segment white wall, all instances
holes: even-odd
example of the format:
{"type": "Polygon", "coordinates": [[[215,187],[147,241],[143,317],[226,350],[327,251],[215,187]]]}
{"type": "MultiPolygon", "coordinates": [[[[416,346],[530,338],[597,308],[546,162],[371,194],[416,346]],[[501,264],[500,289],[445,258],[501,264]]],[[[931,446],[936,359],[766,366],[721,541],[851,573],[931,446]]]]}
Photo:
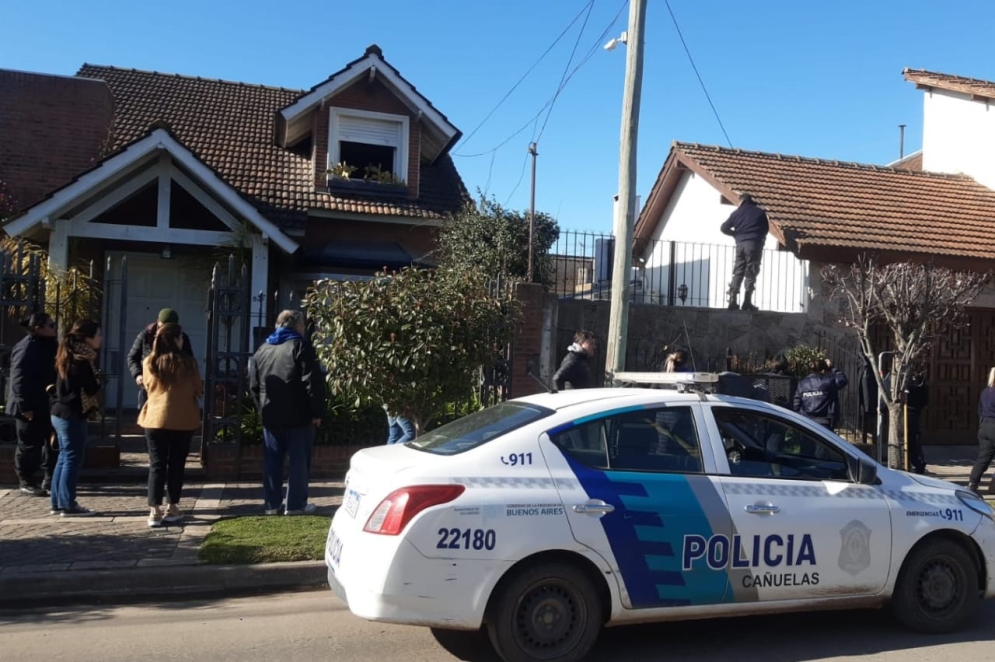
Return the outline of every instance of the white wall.
{"type": "Polygon", "coordinates": [[[995,188],[995,102],[973,101],[968,95],[940,90],[932,90],[924,92],[923,163],[923,170],[954,174],[961,173],[972,176],[980,183],[991,188],[995,188]]]}
{"type": "MultiPolygon", "coordinates": [[[[719,191],[693,172],[687,171],[682,176],[644,254],[642,300],[651,303],[667,303],[671,277],[676,275],[675,288],[683,284],[688,287],[688,296],[684,304],[702,307],[726,307],[728,287],[735,258],[734,239],[721,233],[720,226],[737,207],[722,203],[719,191]]],[[[765,252],[753,302],[763,310],[782,312],[803,312],[808,302],[808,265],[790,253],[776,250],[778,244],[774,235],[768,235],[765,245],[765,252]]]]}

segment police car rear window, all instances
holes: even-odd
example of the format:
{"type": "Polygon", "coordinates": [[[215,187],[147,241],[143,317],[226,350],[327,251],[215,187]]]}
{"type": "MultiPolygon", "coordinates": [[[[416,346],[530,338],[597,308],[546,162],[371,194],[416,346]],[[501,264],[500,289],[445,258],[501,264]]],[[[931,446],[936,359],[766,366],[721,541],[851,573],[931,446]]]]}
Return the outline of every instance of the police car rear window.
{"type": "Polygon", "coordinates": [[[551,415],[554,411],[546,408],[519,402],[505,402],[474,413],[442,426],[415,439],[407,444],[411,448],[441,455],[451,455],[467,451],[485,444],[514,430],[551,415]]]}

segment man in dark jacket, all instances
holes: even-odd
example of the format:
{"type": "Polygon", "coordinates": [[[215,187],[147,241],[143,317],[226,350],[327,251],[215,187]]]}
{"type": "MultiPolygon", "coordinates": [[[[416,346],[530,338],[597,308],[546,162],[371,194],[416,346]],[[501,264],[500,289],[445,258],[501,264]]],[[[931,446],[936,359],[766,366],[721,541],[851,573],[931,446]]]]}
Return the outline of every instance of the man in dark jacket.
{"type": "Polygon", "coordinates": [[[285,514],[292,515],[314,512],[314,505],[308,503],[309,464],[316,428],[321,422],[326,402],[324,377],[312,346],[306,338],[306,327],[303,312],[295,310],[284,310],[277,318],[276,329],[256,351],[250,369],[250,386],[264,427],[264,479],[265,511],[267,515],[278,515],[283,501],[283,459],[289,455],[285,514]]]}
{"type": "Polygon", "coordinates": [[[760,270],[764,244],[769,228],[768,218],[764,210],[757,205],[751,195],[744,193],[740,198],[740,205],[720,227],[721,232],[735,238],[736,249],[732,280],[728,294],[729,300],[728,308],[732,310],[739,309],[738,299],[740,287],[745,279],[743,310],[754,311],[758,309],[752,302],[752,296],[755,289],[755,282],[760,270]]]}
{"type": "Polygon", "coordinates": [[[8,387],[6,413],[15,419],[17,442],[14,460],[15,472],[18,476],[21,494],[35,496],[47,496],[59,451],[51,446],[52,430],[48,387],[56,382],[55,358],[58,345],[55,322],[47,313],[35,313],[21,323],[30,333],[13,347],[11,355],[10,379],[8,387]],[[44,479],[39,487],[33,476],[40,467],[44,467],[44,479]]]}
{"type": "Polygon", "coordinates": [[[928,386],[922,372],[915,372],[911,377],[906,392],[906,402],[908,438],[908,451],[910,464],[913,471],[918,474],[926,474],[926,460],[922,449],[921,428],[921,421],[923,410],[928,404],[928,386]]]}
{"type": "MultiPolygon", "coordinates": [[[[129,371],[134,379],[136,384],[139,388],[138,405],[139,411],[143,406],[146,399],[146,394],[143,384],[143,361],[152,352],[152,345],[158,330],[163,324],[179,324],[179,318],[175,310],[166,308],[160,311],[156,322],[151,323],[137,335],[128,356],[128,363],[129,371]]],[[[181,332],[183,338],[182,351],[193,357],[193,349],[189,338],[185,332],[181,332]]]]}
{"type": "Polygon", "coordinates": [[[810,366],[811,373],[799,382],[793,401],[793,410],[833,431],[838,424],[840,415],[839,406],[839,390],[845,387],[848,383],[847,377],[839,368],[833,367],[830,359],[814,360],[810,366]]]}
{"type": "Polygon", "coordinates": [[[595,351],[596,347],[596,340],[593,332],[582,330],[575,334],[573,343],[570,347],[559,368],[553,377],[554,386],[558,391],[566,388],[577,389],[589,388],[593,385],[591,373],[588,361],[595,351]]]}

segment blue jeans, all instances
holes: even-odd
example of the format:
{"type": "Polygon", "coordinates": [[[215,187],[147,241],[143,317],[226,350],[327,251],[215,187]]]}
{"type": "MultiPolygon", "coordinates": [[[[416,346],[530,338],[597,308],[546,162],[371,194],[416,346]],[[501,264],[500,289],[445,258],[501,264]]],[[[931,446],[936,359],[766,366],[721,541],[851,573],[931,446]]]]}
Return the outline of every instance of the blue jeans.
{"type": "Polygon", "coordinates": [[[264,428],[264,478],[263,483],[266,510],[277,510],[283,502],[283,471],[284,459],[289,456],[289,472],[287,478],[286,511],[303,510],[308,502],[309,470],[311,451],[315,435],[315,428],[310,425],[306,427],[278,429],[264,428]]]}
{"type": "Polygon", "coordinates": [[[388,415],[388,419],[389,435],[387,445],[398,443],[405,443],[415,438],[415,428],[412,420],[404,417],[388,415]]]}
{"type": "Polygon", "coordinates": [[[85,419],[65,419],[55,416],[51,416],[52,425],[56,432],[60,451],[53,473],[51,488],[51,509],[56,510],[63,510],[76,506],[76,491],[79,475],[83,465],[87,436],[87,423],[85,419]]]}

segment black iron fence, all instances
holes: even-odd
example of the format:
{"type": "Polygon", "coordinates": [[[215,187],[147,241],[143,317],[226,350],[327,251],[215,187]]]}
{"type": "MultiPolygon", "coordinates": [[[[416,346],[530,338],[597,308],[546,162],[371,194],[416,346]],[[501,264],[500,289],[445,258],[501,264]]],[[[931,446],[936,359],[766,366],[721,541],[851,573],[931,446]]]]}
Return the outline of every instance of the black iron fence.
{"type": "MultiPolygon", "coordinates": [[[[630,281],[630,302],[675,306],[682,305],[699,307],[722,308],[728,304],[727,295],[735,261],[735,246],[690,242],[650,240],[638,244],[633,260],[630,281]]],[[[553,276],[552,291],[561,297],[597,300],[610,298],[614,257],[614,238],[610,235],[590,232],[562,231],[549,256],[553,276]]],[[[803,312],[807,306],[808,263],[785,251],[766,249],[764,253],[753,302],[763,310],[782,312],[803,312]]]]}

